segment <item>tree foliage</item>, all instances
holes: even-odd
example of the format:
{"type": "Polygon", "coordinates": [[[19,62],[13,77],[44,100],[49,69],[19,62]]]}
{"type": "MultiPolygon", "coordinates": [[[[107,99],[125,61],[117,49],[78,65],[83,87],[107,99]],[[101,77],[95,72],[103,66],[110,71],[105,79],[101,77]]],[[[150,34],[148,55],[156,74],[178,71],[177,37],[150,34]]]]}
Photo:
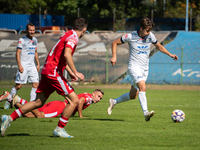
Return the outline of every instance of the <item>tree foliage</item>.
{"type": "MultiPolygon", "coordinates": [[[[135,18],[142,17],[146,16],[150,18],[152,9],[154,17],[161,18],[185,18],[186,0],[180,0],[176,1],[172,0],[165,0],[166,4],[164,5],[164,0],[156,0],[158,1],[150,0],[143,0],[139,1],[133,0],[16,0],[0,0],[0,13],[26,14],[39,14],[39,9],[41,6],[41,14],[58,15],[65,15],[65,24],[70,26],[73,21],[78,15],[86,18],[89,22],[89,26],[90,30],[99,29],[108,29],[109,25],[106,23],[105,19],[112,21],[113,19],[113,11],[115,8],[115,30],[124,30],[127,18],[135,18]],[[80,11],[78,12],[78,7],[80,11]]],[[[196,16],[199,16],[200,12],[200,0],[189,0],[189,11],[191,7],[193,10],[193,18],[197,18],[196,16]]],[[[196,27],[198,27],[199,22],[198,19],[196,21],[196,27]]]]}

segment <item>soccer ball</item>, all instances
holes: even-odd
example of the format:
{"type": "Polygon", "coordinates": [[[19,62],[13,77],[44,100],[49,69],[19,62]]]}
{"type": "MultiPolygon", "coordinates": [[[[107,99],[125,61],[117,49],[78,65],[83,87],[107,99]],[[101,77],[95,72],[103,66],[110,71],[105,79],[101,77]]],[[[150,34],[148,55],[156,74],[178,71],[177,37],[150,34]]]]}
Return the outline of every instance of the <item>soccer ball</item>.
{"type": "Polygon", "coordinates": [[[171,117],[172,121],[176,123],[181,122],[183,122],[185,118],[185,113],[181,110],[174,110],[171,115],[171,117]]]}

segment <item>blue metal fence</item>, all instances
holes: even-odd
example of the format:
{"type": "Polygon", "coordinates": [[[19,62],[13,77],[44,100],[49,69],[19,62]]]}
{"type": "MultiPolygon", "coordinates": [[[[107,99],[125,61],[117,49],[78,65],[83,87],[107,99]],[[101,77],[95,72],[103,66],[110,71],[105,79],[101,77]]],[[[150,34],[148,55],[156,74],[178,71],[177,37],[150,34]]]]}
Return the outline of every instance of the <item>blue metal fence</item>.
{"type": "MultiPolygon", "coordinates": [[[[0,14],[0,28],[10,29],[19,30],[24,30],[26,28],[26,24],[31,22],[32,23],[37,27],[39,27],[39,15],[35,15],[21,14],[0,14]]],[[[45,15],[41,15],[41,27],[46,26],[64,26],[64,16],[59,16],[45,15]]]]}

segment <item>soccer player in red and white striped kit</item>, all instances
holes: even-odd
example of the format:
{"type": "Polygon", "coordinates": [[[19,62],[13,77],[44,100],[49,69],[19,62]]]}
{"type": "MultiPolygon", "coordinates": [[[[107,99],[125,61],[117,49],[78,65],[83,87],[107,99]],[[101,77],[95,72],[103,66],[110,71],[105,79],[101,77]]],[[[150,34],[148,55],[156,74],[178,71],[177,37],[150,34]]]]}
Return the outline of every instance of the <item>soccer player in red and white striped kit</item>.
{"type": "MultiPolygon", "coordinates": [[[[57,101],[52,101],[47,103],[40,108],[34,110],[34,114],[31,112],[26,113],[23,117],[34,118],[53,118],[58,116],[61,115],[65,107],[68,103],[68,101],[66,100],[62,101],[56,100],[57,101]]],[[[88,93],[85,92],[85,93],[78,94],[79,101],[77,106],[74,111],[72,115],[74,116],[76,113],[77,111],[79,115],[79,117],[84,118],[82,114],[82,110],[86,109],[89,105],[93,103],[95,104],[99,102],[103,97],[104,93],[101,89],[95,89],[92,94],[88,93]]],[[[29,102],[24,99],[23,99],[17,95],[15,95],[11,96],[8,91],[4,91],[2,95],[0,97],[0,102],[4,100],[8,100],[7,101],[12,97],[12,107],[19,108],[20,108],[25,104],[29,102]]]]}
{"type": "Polygon", "coordinates": [[[54,46],[50,51],[47,57],[41,73],[41,80],[38,87],[36,92],[37,94],[36,100],[31,102],[27,103],[20,108],[16,110],[9,116],[5,115],[1,115],[1,136],[5,136],[5,132],[10,123],[25,114],[35,109],[43,106],[50,95],[52,93],[55,91],[69,101],[69,105],[66,106],[61,117],[60,118],[57,126],[53,132],[54,137],[74,138],[66,132],[64,128],[68,122],[69,117],[71,116],[78,103],[79,99],[77,95],[72,87],[67,80],[64,78],[63,73],[64,69],[66,69],[71,77],[72,81],[77,81],[78,79],[82,80],[84,79],[84,75],[76,70],[73,60],[72,56],[75,50],[79,40],[85,33],[87,29],[87,22],[84,18],[78,17],[74,22],[73,30],[70,30],[63,35],[54,46]]]}

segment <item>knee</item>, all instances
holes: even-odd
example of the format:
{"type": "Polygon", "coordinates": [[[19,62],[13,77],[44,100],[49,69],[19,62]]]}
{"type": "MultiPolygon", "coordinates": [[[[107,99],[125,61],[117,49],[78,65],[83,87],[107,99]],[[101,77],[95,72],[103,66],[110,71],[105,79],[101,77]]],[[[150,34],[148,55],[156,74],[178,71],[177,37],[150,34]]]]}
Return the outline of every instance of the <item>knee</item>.
{"type": "Polygon", "coordinates": [[[32,86],[33,88],[37,88],[39,85],[39,83],[35,82],[37,83],[33,83],[32,86]]]}
{"type": "Polygon", "coordinates": [[[146,92],[146,85],[141,85],[143,86],[139,87],[139,91],[146,92]]]}
{"type": "Polygon", "coordinates": [[[79,99],[78,97],[74,99],[71,103],[72,106],[75,107],[78,105],[79,99]]]}
{"type": "Polygon", "coordinates": [[[19,90],[22,86],[22,84],[16,84],[15,87],[16,90],[19,90]]]}
{"type": "Polygon", "coordinates": [[[37,100],[32,102],[34,102],[34,104],[35,108],[39,108],[43,106],[43,103],[41,101],[37,100]]]}

